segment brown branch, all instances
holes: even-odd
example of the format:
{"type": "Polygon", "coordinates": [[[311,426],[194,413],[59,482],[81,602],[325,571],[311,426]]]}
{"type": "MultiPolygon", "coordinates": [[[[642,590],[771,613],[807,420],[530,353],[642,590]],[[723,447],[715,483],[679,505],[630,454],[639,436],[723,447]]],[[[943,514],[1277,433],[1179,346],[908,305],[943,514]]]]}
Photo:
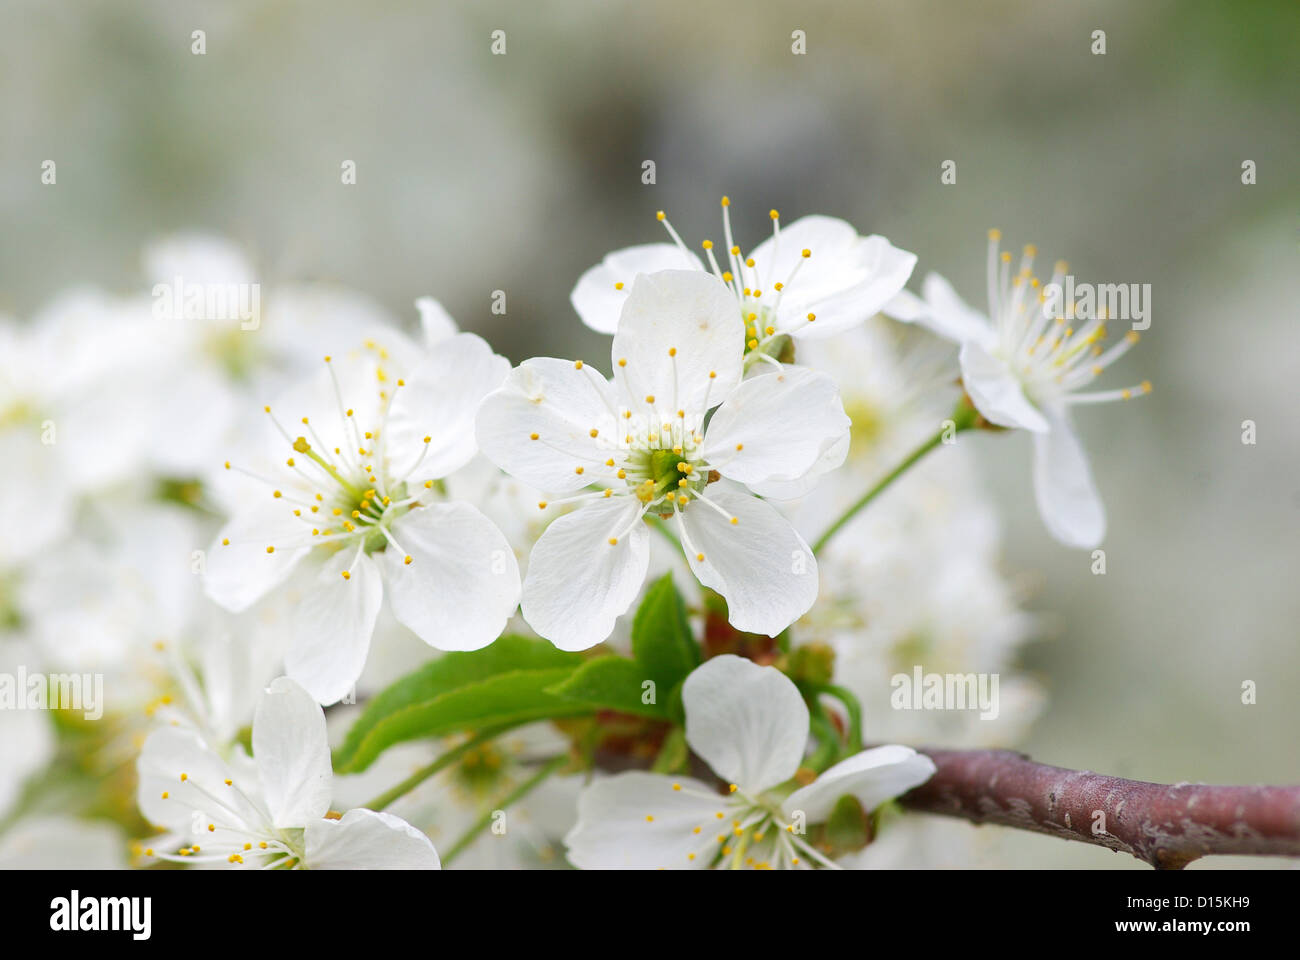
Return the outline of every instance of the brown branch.
{"type": "Polygon", "coordinates": [[[1158,869],[1179,869],[1201,856],[1217,854],[1266,855],[1300,857],[1300,786],[1210,786],[1195,784],[1162,785],[1039,764],[1013,751],[923,749],[936,763],[937,771],[931,780],[900,798],[903,805],[913,810],[962,818],[978,824],[991,823],[1094,844],[1129,853],[1158,869]]]}

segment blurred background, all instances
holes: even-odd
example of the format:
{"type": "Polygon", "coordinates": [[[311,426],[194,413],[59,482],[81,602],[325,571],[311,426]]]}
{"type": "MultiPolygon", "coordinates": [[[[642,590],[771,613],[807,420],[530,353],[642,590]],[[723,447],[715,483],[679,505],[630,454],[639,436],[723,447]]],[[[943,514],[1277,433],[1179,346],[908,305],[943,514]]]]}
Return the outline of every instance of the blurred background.
{"type": "MultiPolygon", "coordinates": [[[[1006,524],[1005,562],[1043,626],[1022,662],[1046,686],[1050,700],[1024,748],[1041,761],[1156,781],[1300,782],[1300,594],[1294,586],[1300,537],[1300,350],[1296,349],[1300,110],[1296,57],[1300,4],[1185,2],[728,2],[368,3],[162,0],[87,4],[0,0],[0,312],[28,317],[69,285],[91,283],[126,292],[141,285],[141,249],[164,233],[196,229],[229,237],[247,249],[265,282],[328,279],[362,290],[414,325],[414,298],[428,293],[515,362],[535,354],[603,358],[608,341],[581,326],[567,299],[578,275],[614,247],[665,239],[653,213],[663,208],[689,244],[720,235],[718,196],[729,193],[740,242],[753,246],[770,227],[766,212],[837,215],[920,256],[912,289],[929,269],[944,273],[972,304],[984,302],[985,230],[999,226],[1009,247],[1035,241],[1045,262],[1066,257],[1081,281],[1151,283],[1153,326],[1106,383],[1154,382],[1154,395],[1134,404],[1085,409],[1078,418],[1110,516],[1106,576],[1093,576],[1090,555],[1054,545],[1033,508],[1027,436],[973,434],[983,478],[1006,524]],[[41,163],[57,161],[57,186],[41,184],[41,163]],[[506,291],[506,315],[490,312],[492,291],[506,291]],[[505,30],[506,55],[491,54],[492,31],[505,30]],[[807,54],[792,55],[792,31],[805,31],[807,54]],[[1256,705],[1241,704],[1245,680],[1258,684],[1256,705]],[[1240,441],[1245,419],[1257,424],[1257,444],[1240,441]],[[1258,183],[1242,185],[1243,161],[1254,161],[1258,183]],[[956,162],[957,183],[940,183],[945,160],[956,162]],[[343,162],[356,163],[356,184],[340,183],[343,162]],[[192,54],[192,31],[205,31],[206,53],[192,54]],[[1094,30],[1105,30],[1105,55],[1092,54],[1094,30]],[[644,161],[655,161],[655,184],[642,184],[644,161]]],[[[1007,865],[1140,867],[1102,849],[987,828],[1007,865]]]]}

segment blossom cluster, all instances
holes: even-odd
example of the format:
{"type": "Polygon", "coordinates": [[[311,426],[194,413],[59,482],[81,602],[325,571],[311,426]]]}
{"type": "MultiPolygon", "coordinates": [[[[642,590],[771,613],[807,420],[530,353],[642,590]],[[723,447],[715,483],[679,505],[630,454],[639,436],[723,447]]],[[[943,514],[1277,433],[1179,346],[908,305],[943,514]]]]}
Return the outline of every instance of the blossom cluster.
{"type": "MultiPolygon", "coordinates": [[[[998,518],[980,488],[965,442],[977,429],[1030,431],[1037,506],[1049,534],[1070,547],[1093,548],[1104,537],[1105,513],[1070,415],[1075,406],[1138,396],[1151,388],[1088,389],[1137,336],[1107,346],[1104,318],[1072,323],[1047,308],[1029,246],[1016,270],[990,233],[987,313],[967,305],[937,273],[907,291],[918,257],[834,217],[771,218],[772,234],[748,252],[736,241],[725,197],[721,239],[690,248],[660,212],[669,241],[617,249],[576,279],[571,303],[582,324],[611,338],[608,360],[538,357],[513,364],[423,296],[408,326],[359,293],[322,284],[261,284],[243,252],[212,236],[176,235],[151,247],[131,293],[75,289],[29,318],[0,320],[0,445],[13,485],[7,535],[0,539],[0,675],[103,679],[100,712],[0,710],[0,865],[154,866],[172,862],[239,868],[438,868],[443,862],[482,866],[831,868],[882,864],[874,835],[893,828],[888,803],[934,773],[927,756],[886,740],[1007,745],[1033,720],[1042,692],[1015,669],[1017,650],[1037,629],[1000,564],[998,518]],[[1001,675],[999,720],[954,710],[932,715],[889,709],[890,676],[914,667],[1001,675]],[[81,759],[76,771],[55,761],[62,746],[81,759]]],[[[919,848],[894,847],[897,863],[924,860],[919,848]]]]}

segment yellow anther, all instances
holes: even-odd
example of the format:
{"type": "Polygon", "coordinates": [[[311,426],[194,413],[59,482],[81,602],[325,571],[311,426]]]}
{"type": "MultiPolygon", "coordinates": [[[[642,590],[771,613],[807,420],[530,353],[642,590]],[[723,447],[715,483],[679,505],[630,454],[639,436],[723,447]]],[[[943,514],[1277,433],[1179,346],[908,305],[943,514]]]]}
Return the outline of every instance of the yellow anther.
{"type": "Polygon", "coordinates": [[[549,503],[543,500],[538,502],[538,509],[545,509],[549,503]]]}
{"type": "Polygon", "coordinates": [[[234,782],[230,779],[226,779],[223,781],[226,786],[232,786],[234,782]]]}
{"type": "Polygon", "coordinates": [[[665,219],[665,213],[662,211],[657,211],[656,216],[657,220],[662,221],[665,219]]]}
{"type": "Polygon", "coordinates": [[[273,554],[275,549],[273,545],[268,545],[266,548],[266,554],[273,554]]]}
{"type": "Polygon", "coordinates": [[[646,395],[645,402],[652,405],[655,401],[655,395],[646,395]]]}
{"type": "Polygon", "coordinates": [[[646,818],[646,822],[653,822],[654,819],[653,815],[646,815],[645,820],[646,818]]]}
{"type": "Polygon", "coordinates": [[[530,433],[530,439],[535,441],[539,439],[539,434],[535,432],[530,433]]]}
{"type": "Polygon", "coordinates": [[[597,428],[592,428],[589,432],[589,436],[592,438],[596,438],[599,432],[597,428]]]}
{"type": "Polygon", "coordinates": [[[1000,259],[1005,263],[1009,263],[1012,258],[1010,252],[1004,251],[1001,255],[1000,259]]]}
{"type": "Polygon", "coordinates": [[[346,580],[350,580],[351,576],[350,572],[346,570],[341,572],[342,579],[346,580]]]}
{"type": "Polygon", "coordinates": [[[163,791],[160,798],[165,800],[169,798],[169,792],[167,791],[163,791]]]}
{"type": "Polygon", "coordinates": [[[618,537],[611,537],[608,541],[611,546],[617,545],[618,541],[618,537]]]}
{"type": "Polygon", "coordinates": [[[1134,344],[1140,340],[1140,335],[1137,331],[1129,330],[1125,336],[1129,343],[1134,344]]]}
{"type": "Polygon", "coordinates": [[[771,209],[769,212],[769,218],[776,221],[779,217],[779,212],[775,209],[771,209]]]}
{"type": "Polygon", "coordinates": [[[223,538],[222,541],[222,545],[229,545],[230,541],[229,538],[223,538]]]}
{"type": "Polygon", "coordinates": [[[729,793],[735,793],[738,789],[738,785],[733,783],[729,784],[729,793]]]}
{"type": "Polygon", "coordinates": [[[750,349],[756,349],[758,345],[758,339],[750,339],[747,344],[750,349]]]}
{"type": "Polygon", "coordinates": [[[713,244],[711,240],[706,239],[702,243],[702,247],[706,250],[710,250],[713,248],[713,244]]]}
{"type": "Polygon", "coordinates": [[[425,481],[424,486],[427,489],[431,489],[433,486],[433,480],[428,480],[430,481],[425,481]]]}
{"type": "Polygon", "coordinates": [[[680,783],[674,783],[671,788],[675,791],[680,791],[681,787],[680,783]]]}
{"type": "Polygon", "coordinates": [[[733,245],[730,250],[730,254],[739,256],[740,252],[740,247],[737,245],[733,245]]]}
{"type": "Polygon", "coordinates": [[[801,251],[801,256],[804,258],[811,258],[811,250],[806,248],[801,251]]]}
{"type": "Polygon", "coordinates": [[[751,267],[755,266],[755,261],[751,258],[747,258],[745,261],[746,266],[751,267]]]}
{"type": "Polygon", "coordinates": [[[579,360],[574,363],[575,369],[580,370],[583,368],[583,361],[579,360]]]}
{"type": "Polygon", "coordinates": [[[1032,258],[1037,255],[1037,247],[1033,244],[1028,244],[1023,248],[1023,252],[1026,257],[1032,258]]]}
{"type": "Polygon", "coordinates": [[[410,565],[413,561],[413,557],[410,555],[405,555],[403,561],[405,565],[410,565]]]}
{"type": "Polygon", "coordinates": [[[575,474],[581,475],[585,472],[585,468],[581,466],[577,466],[575,469],[575,474]]]}
{"type": "Polygon", "coordinates": [[[626,367],[627,363],[626,358],[620,358],[618,361],[618,367],[626,367]]]}
{"type": "Polygon", "coordinates": [[[1150,393],[1153,388],[1152,384],[1149,380],[1145,380],[1141,383],[1140,387],[1143,393],[1150,393]]]}
{"type": "Polygon", "coordinates": [[[730,523],[733,525],[737,525],[739,522],[739,518],[734,516],[730,518],[730,523]]]}
{"type": "Polygon", "coordinates": [[[692,861],[696,858],[696,854],[692,852],[687,854],[688,860],[692,861]]]}
{"type": "Polygon", "coordinates": [[[722,276],[725,283],[730,283],[734,279],[734,275],[729,271],[725,271],[722,276]]]}
{"type": "Polygon", "coordinates": [[[721,206],[725,207],[729,207],[730,203],[729,197],[724,195],[721,199],[721,206]]]}
{"type": "Polygon", "coordinates": [[[702,553],[697,553],[696,558],[698,562],[703,562],[705,559],[705,555],[702,553]]]}
{"type": "Polygon", "coordinates": [[[626,479],[626,471],[623,469],[619,469],[616,476],[620,479],[626,479]]]}

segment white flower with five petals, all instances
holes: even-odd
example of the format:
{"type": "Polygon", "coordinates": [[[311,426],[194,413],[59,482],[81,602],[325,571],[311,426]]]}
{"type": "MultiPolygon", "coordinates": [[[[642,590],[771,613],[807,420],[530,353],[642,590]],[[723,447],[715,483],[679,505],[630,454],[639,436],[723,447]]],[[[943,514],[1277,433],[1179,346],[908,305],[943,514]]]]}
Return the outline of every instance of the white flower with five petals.
{"type": "Polygon", "coordinates": [[[730,654],[708,660],[688,676],[682,690],[687,743],[729,787],[724,795],[699,780],[632,771],[595,782],[579,796],[579,821],[565,839],[571,863],[585,869],[645,868],[696,869],[709,867],[800,868],[836,866],[804,839],[806,826],[824,822],[841,796],[852,795],[866,812],[928,780],[935,770],[932,760],[907,747],[892,745],[865,750],[836,764],[808,784],[792,791],[788,788],[801,764],[809,735],[809,712],[795,684],[779,671],[730,654]]]}
{"type": "MultiPolygon", "coordinates": [[[[446,650],[474,650],[494,641],[519,603],[519,567],[504,535],[475,506],[442,499],[440,480],[474,457],[473,418],[481,397],[502,381],[510,366],[478,337],[467,333],[441,337],[426,354],[399,334],[392,334],[349,355],[329,356],[318,375],[265,408],[270,444],[262,470],[227,461],[226,469],[246,482],[230,518],[209,551],[205,583],[208,594],[229,611],[242,611],[273,589],[287,589],[299,597],[285,660],[286,672],[326,705],[346,695],[362,671],[381,604],[386,597],[393,616],[431,646],[446,650]]],[[[423,301],[426,331],[433,305],[423,301]]]]}
{"type": "MultiPolygon", "coordinates": [[[[981,415],[998,426],[1027,429],[1034,434],[1034,490],[1040,514],[1051,535],[1065,545],[1086,549],[1098,545],[1105,535],[1106,517],[1085,453],[1069,415],[1071,406],[1119,401],[1151,392],[1149,380],[1133,387],[1099,391],[1083,390],[1140,339],[1132,329],[1109,349],[1101,345],[1106,335],[1106,317],[1074,318],[1071,303],[1057,317],[1032,270],[1035,248],[1027,245],[1016,273],[1011,272],[1011,253],[999,251],[1000,231],[990,230],[988,253],[988,316],[964,303],[943,277],[931,272],[923,284],[924,300],[905,291],[884,308],[887,314],[905,322],[916,322],[959,344],[963,386],[981,415]]],[[[1051,282],[1059,290],[1068,266],[1058,260],[1051,282]]]]}
{"type": "Polygon", "coordinates": [[[357,808],[338,818],[329,818],[332,774],[324,713],[311,695],[286,677],[275,680],[260,698],[252,726],[253,757],[241,753],[228,762],[215,753],[195,732],[179,727],[162,727],[148,737],[137,760],[138,804],[145,818],[183,839],[177,852],[148,848],[144,855],[178,862],[226,864],[250,868],[369,869],[439,869],[438,852],[426,836],[396,816],[357,808]]]}
{"type": "Polygon", "coordinates": [[[531,626],[562,649],[581,650],[604,640],[636,597],[646,576],[649,558],[647,514],[672,523],[698,581],[726,597],[731,623],[739,629],[775,636],[809,608],[818,595],[817,567],[805,542],[777,510],[745,489],[766,481],[797,481],[845,438],[849,425],[832,380],[821,373],[794,367],[742,381],[743,345],[731,295],[723,283],[700,271],[665,271],[637,277],[612,344],[613,381],[581,362],[539,357],[519,365],[483,403],[477,419],[477,439],[484,454],[513,476],[541,490],[572,495],[555,502],[583,504],[550,524],[532,551],[523,588],[522,613],[531,626]]]}
{"type": "MultiPolygon", "coordinates": [[[[777,210],[769,211],[774,233],[746,255],[734,240],[729,214],[730,198],[722,197],[725,268],[720,264],[711,240],[702,242],[710,272],[726,285],[734,299],[736,316],[744,321],[747,363],[779,353],[783,337],[818,338],[834,335],[878,312],[884,304],[902,290],[915,266],[916,255],[892,246],[882,235],[860,236],[852,225],[842,220],[819,215],[805,216],[782,230],[777,210]]],[[[614,333],[636,275],[670,269],[706,269],[660,211],[657,215],[674,242],[638,245],[613,252],[581,276],[571,295],[571,302],[586,325],[600,332],[614,333]]]]}

